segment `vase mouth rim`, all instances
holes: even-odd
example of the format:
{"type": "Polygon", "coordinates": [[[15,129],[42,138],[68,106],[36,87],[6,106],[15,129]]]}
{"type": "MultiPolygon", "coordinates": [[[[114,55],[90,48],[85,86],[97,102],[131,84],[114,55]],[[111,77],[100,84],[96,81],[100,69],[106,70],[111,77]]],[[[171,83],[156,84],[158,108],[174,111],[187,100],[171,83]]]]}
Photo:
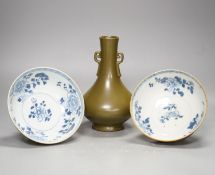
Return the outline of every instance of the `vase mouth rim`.
{"type": "Polygon", "coordinates": [[[112,36],[114,35],[109,36],[103,35],[104,36],[100,36],[100,39],[104,39],[113,40],[118,40],[120,38],[117,36],[112,36]]]}

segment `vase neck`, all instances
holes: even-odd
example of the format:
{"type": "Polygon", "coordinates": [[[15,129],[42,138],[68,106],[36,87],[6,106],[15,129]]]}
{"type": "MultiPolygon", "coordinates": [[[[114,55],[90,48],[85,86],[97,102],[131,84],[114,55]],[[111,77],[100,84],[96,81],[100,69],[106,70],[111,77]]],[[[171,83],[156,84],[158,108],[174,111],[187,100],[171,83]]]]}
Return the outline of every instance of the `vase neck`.
{"type": "Polygon", "coordinates": [[[100,43],[101,51],[100,53],[101,61],[99,65],[99,69],[97,75],[103,77],[103,76],[107,76],[112,78],[116,77],[120,77],[119,70],[118,70],[119,68],[117,64],[117,56],[118,42],[119,38],[114,36],[109,37],[105,36],[101,36],[103,37],[100,37],[100,43]]]}

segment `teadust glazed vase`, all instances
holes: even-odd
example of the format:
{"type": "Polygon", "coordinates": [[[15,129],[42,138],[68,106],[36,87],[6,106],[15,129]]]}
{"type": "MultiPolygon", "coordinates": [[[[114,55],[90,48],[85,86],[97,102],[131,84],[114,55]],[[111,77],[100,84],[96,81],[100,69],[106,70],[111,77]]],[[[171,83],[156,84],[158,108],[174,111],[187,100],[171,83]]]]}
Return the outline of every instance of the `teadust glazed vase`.
{"type": "Polygon", "coordinates": [[[129,106],[131,94],[124,85],[120,79],[121,75],[120,73],[119,64],[123,62],[124,57],[123,53],[118,53],[117,51],[119,38],[116,36],[101,36],[100,39],[101,51],[97,51],[94,55],[94,59],[98,64],[97,79],[93,86],[88,90],[84,96],[85,104],[85,116],[93,123],[92,126],[93,129],[100,131],[108,132],[122,130],[123,128],[123,123],[130,118],[129,106]]]}

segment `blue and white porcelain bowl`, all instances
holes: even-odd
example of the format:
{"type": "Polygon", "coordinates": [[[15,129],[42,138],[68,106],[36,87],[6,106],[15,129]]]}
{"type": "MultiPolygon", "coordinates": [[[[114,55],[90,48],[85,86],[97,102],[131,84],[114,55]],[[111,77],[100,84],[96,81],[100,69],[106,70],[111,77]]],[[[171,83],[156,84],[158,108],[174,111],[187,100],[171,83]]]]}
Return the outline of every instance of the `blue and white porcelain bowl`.
{"type": "Polygon", "coordinates": [[[58,70],[51,68],[33,68],[21,74],[14,82],[11,87],[9,91],[8,98],[8,108],[10,116],[13,122],[20,132],[25,136],[33,141],[45,144],[52,144],[61,142],[67,139],[75,133],[79,127],[83,119],[84,113],[84,102],[83,97],[77,85],[69,76],[62,72],[58,70]]]}
{"type": "Polygon", "coordinates": [[[130,108],[131,115],[134,123],[141,132],[148,137],[156,141],[169,142],[180,140],[189,136],[195,132],[202,122],[206,114],[207,108],[207,99],[206,94],[200,82],[194,77],[187,73],[176,70],[166,70],[157,72],[152,75],[148,77],[140,83],[134,92],[131,99],[130,108]]]}

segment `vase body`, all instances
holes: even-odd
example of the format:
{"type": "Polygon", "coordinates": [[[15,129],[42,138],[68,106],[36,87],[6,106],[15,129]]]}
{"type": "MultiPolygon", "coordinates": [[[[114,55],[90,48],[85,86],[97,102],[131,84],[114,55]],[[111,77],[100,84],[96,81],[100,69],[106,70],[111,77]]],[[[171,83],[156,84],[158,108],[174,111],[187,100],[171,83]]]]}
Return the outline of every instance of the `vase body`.
{"type": "Polygon", "coordinates": [[[100,41],[101,51],[95,52],[94,57],[95,60],[98,64],[97,79],[93,86],[88,90],[84,96],[85,104],[85,116],[93,123],[92,126],[93,129],[106,132],[111,131],[117,131],[123,129],[123,124],[130,116],[129,104],[130,102],[131,94],[126,88],[123,84],[120,78],[121,74],[120,73],[119,65],[123,60],[124,57],[122,53],[117,52],[119,38],[115,36],[101,36],[100,41]]]}

